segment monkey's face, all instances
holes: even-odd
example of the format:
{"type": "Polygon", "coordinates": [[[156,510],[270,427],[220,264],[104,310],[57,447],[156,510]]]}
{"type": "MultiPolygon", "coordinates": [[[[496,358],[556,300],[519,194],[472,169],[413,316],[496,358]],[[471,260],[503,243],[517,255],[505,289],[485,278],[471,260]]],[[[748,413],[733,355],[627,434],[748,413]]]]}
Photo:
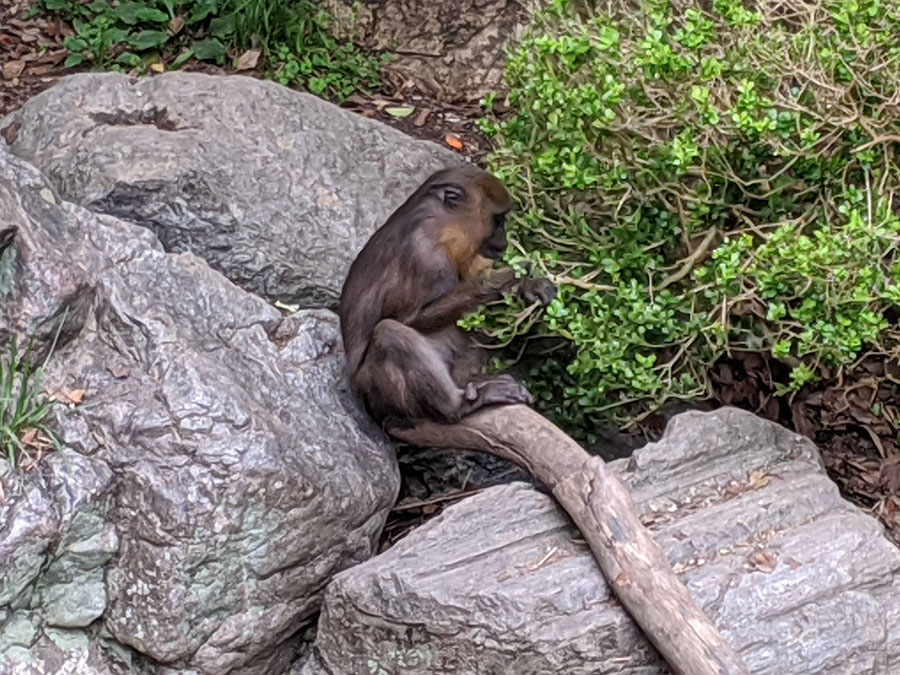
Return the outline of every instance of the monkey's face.
{"type": "Polygon", "coordinates": [[[479,168],[470,166],[461,166],[440,171],[432,175],[425,184],[426,193],[433,197],[457,228],[465,233],[469,251],[476,248],[478,253],[485,258],[495,260],[501,258],[507,247],[506,218],[513,205],[511,197],[503,184],[496,178],[479,168]]]}
{"type": "Polygon", "coordinates": [[[506,218],[507,212],[490,214],[490,230],[488,235],[479,248],[479,254],[490,259],[499,259],[503,254],[507,248],[506,223],[506,218]]]}

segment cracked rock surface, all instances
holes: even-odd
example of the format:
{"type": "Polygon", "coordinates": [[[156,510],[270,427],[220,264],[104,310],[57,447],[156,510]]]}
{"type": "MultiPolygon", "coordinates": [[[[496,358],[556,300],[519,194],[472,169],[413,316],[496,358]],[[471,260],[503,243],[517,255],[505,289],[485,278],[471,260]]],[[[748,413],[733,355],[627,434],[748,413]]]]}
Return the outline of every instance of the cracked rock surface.
{"type": "MultiPolygon", "coordinates": [[[[816,448],[806,439],[743,411],[723,409],[710,413],[684,413],[671,420],[664,438],[637,451],[632,458],[610,463],[632,491],[640,513],[699,604],[742,656],[753,675],[889,675],[900,671],[900,551],[887,540],[879,523],[842,499],[824,471],[816,448]]],[[[568,674],[652,675],[669,673],[634,623],[613,598],[587,547],[573,540],[573,526],[550,497],[521,484],[494,487],[451,507],[382,554],[335,577],[329,586],[319,624],[315,656],[304,664],[300,675],[403,674],[541,675],[568,674]]]]}

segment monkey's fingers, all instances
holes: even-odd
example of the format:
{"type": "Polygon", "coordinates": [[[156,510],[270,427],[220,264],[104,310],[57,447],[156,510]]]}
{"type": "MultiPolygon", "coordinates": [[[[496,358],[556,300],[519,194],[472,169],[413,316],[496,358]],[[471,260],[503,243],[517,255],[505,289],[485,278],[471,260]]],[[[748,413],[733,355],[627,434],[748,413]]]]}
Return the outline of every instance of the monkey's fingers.
{"type": "Polygon", "coordinates": [[[552,302],[558,295],[558,290],[554,284],[544,277],[537,279],[526,279],[522,280],[519,290],[521,295],[527,302],[532,303],[539,300],[542,306],[546,306],[552,302]]]}

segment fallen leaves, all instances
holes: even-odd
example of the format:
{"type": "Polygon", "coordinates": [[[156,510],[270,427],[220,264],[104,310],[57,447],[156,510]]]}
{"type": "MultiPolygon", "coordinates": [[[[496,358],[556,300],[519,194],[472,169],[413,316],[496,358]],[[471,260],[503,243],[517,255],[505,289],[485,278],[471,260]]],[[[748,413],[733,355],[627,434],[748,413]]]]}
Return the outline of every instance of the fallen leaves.
{"type": "Polygon", "coordinates": [[[84,389],[70,389],[66,387],[62,387],[55,393],[54,398],[61,403],[69,405],[70,408],[83,403],[86,392],[84,389]]]}
{"type": "Polygon", "coordinates": [[[19,465],[20,469],[25,472],[29,472],[34,469],[46,453],[52,450],[55,446],[53,441],[44,434],[35,429],[29,429],[19,437],[19,442],[24,450],[23,455],[23,459],[19,465]]]}
{"type": "Polygon", "coordinates": [[[415,108],[411,106],[393,106],[389,107],[385,107],[384,111],[391,116],[399,119],[403,119],[410,116],[415,110],[415,108]]]}
{"type": "Polygon", "coordinates": [[[5,127],[0,129],[0,133],[8,145],[12,145],[15,141],[21,128],[21,122],[16,121],[5,127]]]}
{"type": "Polygon", "coordinates": [[[457,136],[453,134],[448,134],[444,136],[444,141],[447,145],[455,150],[460,151],[463,149],[464,145],[463,141],[457,136]]]}
{"type": "Polygon", "coordinates": [[[773,552],[757,549],[748,556],[748,561],[753,568],[764,573],[771,573],[775,568],[777,564],[777,557],[773,552]]]}
{"type": "Polygon", "coordinates": [[[760,470],[754,470],[749,473],[748,480],[748,487],[755,490],[764,487],[770,483],[772,479],[772,475],[760,470]]]}
{"type": "Polygon", "coordinates": [[[2,74],[4,78],[10,80],[19,77],[24,71],[27,63],[21,59],[15,60],[6,62],[2,67],[2,74]]]}
{"type": "MultiPolygon", "coordinates": [[[[49,80],[48,76],[53,75],[66,57],[63,41],[66,37],[74,34],[71,26],[56,18],[40,15],[25,19],[16,18],[15,14],[22,9],[22,4],[7,6],[0,5],[0,117],[19,106],[22,102],[45,88],[49,80]]],[[[12,143],[9,138],[5,137],[7,143],[12,143]]]]}
{"type": "Polygon", "coordinates": [[[251,70],[256,68],[261,52],[259,49],[250,49],[241,54],[235,65],[237,71],[251,70]]]}

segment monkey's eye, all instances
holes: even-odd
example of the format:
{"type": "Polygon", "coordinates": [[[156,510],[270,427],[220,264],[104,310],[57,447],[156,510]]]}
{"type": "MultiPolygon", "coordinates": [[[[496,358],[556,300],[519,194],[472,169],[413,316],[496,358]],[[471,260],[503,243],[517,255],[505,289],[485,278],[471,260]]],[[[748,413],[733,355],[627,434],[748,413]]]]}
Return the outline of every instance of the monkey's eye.
{"type": "Polygon", "coordinates": [[[451,208],[465,201],[465,190],[459,185],[451,183],[434,186],[434,190],[445,205],[451,208]]]}
{"type": "Polygon", "coordinates": [[[506,217],[506,213],[498,213],[493,215],[493,225],[495,229],[501,229],[505,227],[506,217]]]}

